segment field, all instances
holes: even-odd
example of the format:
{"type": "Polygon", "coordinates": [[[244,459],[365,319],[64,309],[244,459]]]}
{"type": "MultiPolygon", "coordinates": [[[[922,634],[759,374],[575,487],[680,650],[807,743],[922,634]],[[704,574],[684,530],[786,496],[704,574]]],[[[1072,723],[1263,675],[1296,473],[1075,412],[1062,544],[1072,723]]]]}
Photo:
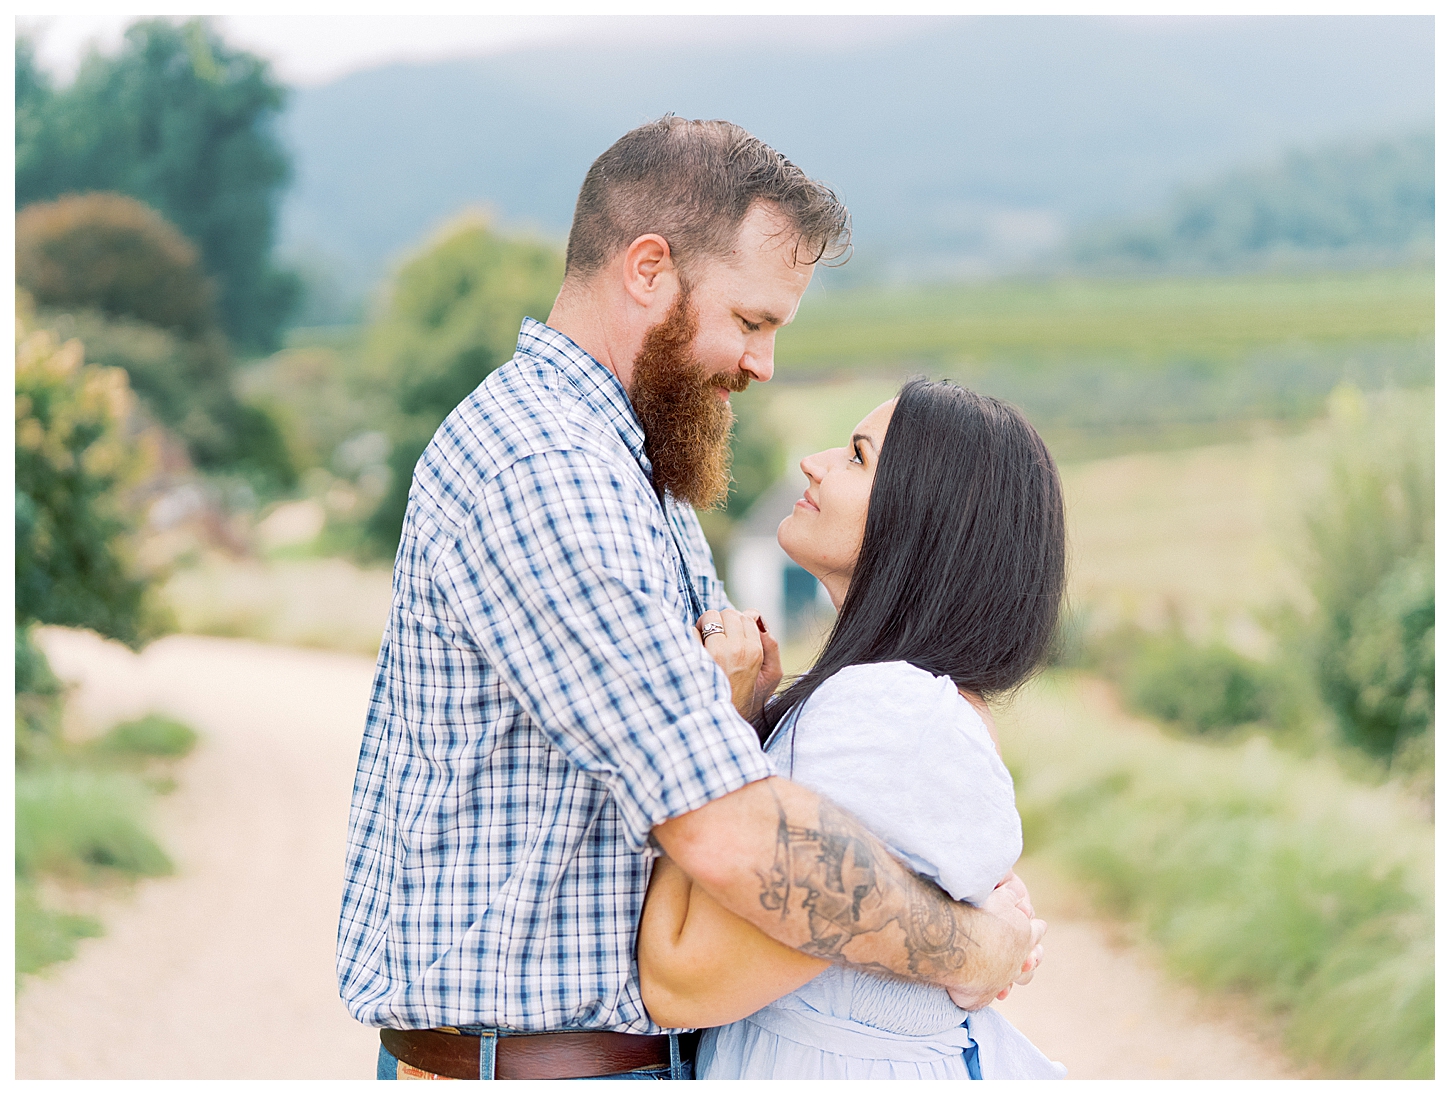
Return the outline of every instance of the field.
{"type": "Polygon", "coordinates": [[[1262,346],[1292,343],[1339,347],[1429,339],[1433,332],[1433,274],[1431,270],[1405,269],[1294,276],[1250,276],[1142,281],[1074,280],[992,282],[923,289],[839,291],[809,298],[796,321],[779,336],[779,364],[788,376],[814,372],[1007,361],[1028,364],[1086,358],[1105,358],[1147,365],[1183,359],[1228,366],[1262,346]]]}
{"type": "MultiPolygon", "coordinates": [[[[1326,396],[1345,381],[1367,390],[1426,387],[1433,379],[1433,275],[1429,270],[1407,269],[1280,277],[1228,277],[1137,282],[1089,281],[998,282],[925,289],[826,292],[806,298],[798,319],[778,337],[776,389],[858,381],[884,396],[906,375],[946,376],[1022,407],[1063,461],[1129,452],[1201,445],[1253,436],[1256,423],[1302,424],[1322,414],[1326,396]]],[[[803,398],[781,392],[793,433],[812,426],[803,398]]],[[[853,423],[836,421],[834,437],[853,423]]]]}

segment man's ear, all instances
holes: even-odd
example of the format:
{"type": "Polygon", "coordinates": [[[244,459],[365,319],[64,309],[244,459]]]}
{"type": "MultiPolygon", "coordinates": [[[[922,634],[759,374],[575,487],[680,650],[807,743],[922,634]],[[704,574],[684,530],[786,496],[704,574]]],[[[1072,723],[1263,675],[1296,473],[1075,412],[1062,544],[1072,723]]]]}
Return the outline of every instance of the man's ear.
{"type": "Polygon", "coordinates": [[[679,289],[678,272],[672,260],[669,243],[660,235],[651,233],[636,238],[624,252],[621,274],[625,290],[637,303],[648,310],[663,310],[671,305],[679,289]]]}

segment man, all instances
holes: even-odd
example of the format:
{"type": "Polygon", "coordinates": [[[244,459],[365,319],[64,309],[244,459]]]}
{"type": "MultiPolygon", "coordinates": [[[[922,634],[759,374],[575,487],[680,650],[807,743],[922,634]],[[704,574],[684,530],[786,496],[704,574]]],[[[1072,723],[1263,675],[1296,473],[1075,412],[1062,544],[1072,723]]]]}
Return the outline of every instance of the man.
{"type": "Polygon", "coordinates": [[[818,259],[844,251],[850,221],[835,195],[737,125],[666,118],[629,132],[595,162],[582,185],[568,244],[564,284],[546,325],[525,319],[516,353],[447,418],[417,465],[395,567],[393,604],[378,663],[353,799],[338,955],[340,991],[357,1020],[385,1028],[378,1075],[538,1078],[689,1075],[675,1036],[662,1034],[642,1007],[633,958],[635,931],[654,855],[662,848],[724,906],[783,942],[814,954],[949,986],[959,998],[987,1001],[1019,974],[1042,932],[1019,885],[983,910],[957,904],[898,864],[866,830],[807,790],[773,776],[752,729],[734,710],[729,684],[692,628],[704,610],[729,608],[691,506],[719,502],[728,484],[729,393],[772,377],[774,334],[793,317],[818,259]],[[779,880],[825,877],[806,887],[779,887],[779,880]]]}

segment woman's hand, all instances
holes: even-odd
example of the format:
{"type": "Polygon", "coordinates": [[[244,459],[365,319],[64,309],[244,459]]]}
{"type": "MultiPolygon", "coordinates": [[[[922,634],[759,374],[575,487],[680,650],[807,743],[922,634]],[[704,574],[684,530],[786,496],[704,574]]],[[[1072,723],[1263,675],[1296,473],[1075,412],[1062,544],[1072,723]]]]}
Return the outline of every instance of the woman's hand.
{"type": "Polygon", "coordinates": [[[731,684],[733,704],[745,719],[752,720],[779,685],[782,675],[778,643],[769,633],[758,612],[726,609],[722,611],[711,610],[703,614],[697,624],[706,649],[725,672],[731,684]]]}
{"type": "MultiPolygon", "coordinates": [[[[1014,871],[1010,871],[994,890],[985,907],[997,906],[996,913],[1009,915],[1008,910],[1026,917],[1030,923],[1030,951],[1012,982],[996,994],[997,1001],[1006,999],[1014,985],[1025,985],[1030,982],[1045,953],[1042,941],[1047,929],[1046,923],[1035,917],[1035,911],[1026,885],[1014,871]]],[[[957,1005],[968,1010],[976,1010],[989,1004],[990,1000],[979,997],[970,997],[952,990],[947,991],[957,1005]]]]}

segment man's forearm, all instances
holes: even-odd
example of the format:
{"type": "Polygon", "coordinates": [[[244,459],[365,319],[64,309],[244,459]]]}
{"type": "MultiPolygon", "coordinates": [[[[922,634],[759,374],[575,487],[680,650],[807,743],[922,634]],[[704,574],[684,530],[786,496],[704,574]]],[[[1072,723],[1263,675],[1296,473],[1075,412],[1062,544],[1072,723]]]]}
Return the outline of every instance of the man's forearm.
{"type": "Polygon", "coordinates": [[[804,788],[782,779],[759,782],[655,829],[656,836],[677,863],[724,906],[779,941],[811,955],[913,980],[993,991],[1007,985],[1018,970],[1030,944],[1025,916],[1021,925],[955,901],[902,866],[868,830],[849,815],[804,788]]]}

